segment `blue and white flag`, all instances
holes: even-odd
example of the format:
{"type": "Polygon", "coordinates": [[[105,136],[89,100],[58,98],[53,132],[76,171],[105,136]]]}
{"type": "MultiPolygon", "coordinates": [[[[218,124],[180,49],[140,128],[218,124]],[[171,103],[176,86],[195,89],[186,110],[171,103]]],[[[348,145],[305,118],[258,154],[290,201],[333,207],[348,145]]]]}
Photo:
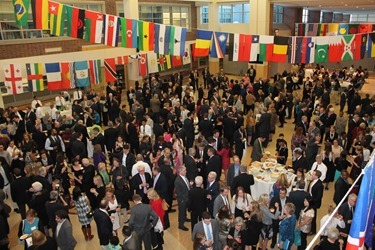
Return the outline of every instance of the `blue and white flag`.
{"type": "Polygon", "coordinates": [[[76,83],[77,87],[84,87],[88,86],[90,81],[89,80],[88,66],[88,62],[86,61],[80,61],[74,63],[74,66],[76,78],[76,83]]]}
{"type": "Polygon", "coordinates": [[[162,54],[164,55],[169,54],[170,38],[170,33],[171,27],[166,25],[160,24],[155,24],[154,29],[154,44],[155,42],[154,51],[155,53],[162,54]]]}
{"type": "Polygon", "coordinates": [[[223,58],[225,57],[226,47],[228,37],[228,33],[220,32],[213,32],[213,40],[211,46],[210,52],[210,56],[214,58],[223,58]]]}

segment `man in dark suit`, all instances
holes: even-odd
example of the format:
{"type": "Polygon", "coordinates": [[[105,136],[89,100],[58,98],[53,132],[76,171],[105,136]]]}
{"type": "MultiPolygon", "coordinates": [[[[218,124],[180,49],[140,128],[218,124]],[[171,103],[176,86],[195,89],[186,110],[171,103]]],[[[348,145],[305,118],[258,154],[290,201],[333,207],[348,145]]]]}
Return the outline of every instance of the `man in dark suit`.
{"type": "MultiPolygon", "coordinates": [[[[352,193],[348,196],[348,201],[342,204],[339,209],[338,213],[342,216],[342,218],[345,223],[345,228],[338,228],[340,232],[346,235],[349,234],[351,225],[352,225],[352,222],[355,210],[356,203],[358,198],[356,194],[352,193]]],[[[347,237],[343,236],[344,241],[344,245],[346,245],[347,237]]]]}
{"type": "Polygon", "coordinates": [[[124,239],[122,249],[125,250],[135,250],[142,249],[142,247],[139,243],[138,236],[134,231],[133,233],[129,226],[124,226],[122,229],[122,233],[124,237],[124,239]]]}
{"type": "Polygon", "coordinates": [[[147,189],[153,186],[152,184],[152,180],[151,175],[147,172],[145,172],[145,168],[143,165],[139,165],[137,169],[138,171],[138,173],[133,176],[132,181],[133,185],[133,189],[136,190],[136,194],[138,194],[141,198],[142,196],[142,202],[148,204],[149,202],[149,200],[147,196],[147,189]]]}
{"type": "Polygon", "coordinates": [[[133,201],[135,205],[131,210],[131,215],[129,223],[130,228],[134,229],[138,236],[139,243],[141,246],[143,241],[145,250],[151,250],[151,229],[157,224],[158,220],[158,216],[153,210],[150,205],[142,203],[142,197],[136,194],[133,197],[133,201]]]}
{"type": "Polygon", "coordinates": [[[109,123],[108,121],[108,128],[104,130],[104,142],[108,152],[113,152],[113,151],[115,148],[115,144],[119,133],[118,129],[113,127],[113,124],[111,120],[109,123]]]}
{"type": "Polygon", "coordinates": [[[14,181],[10,183],[11,194],[13,202],[17,203],[22,219],[26,218],[26,205],[29,199],[28,194],[28,190],[31,186],[31,181],[29,178],[22,176],[21,170],[18,168],[13,169],[14,178],[15,176],[14,181]]]}
{"type": "Polygon", "coordinates": [[[207,164],[206,171],[209,172],[213,171],[216,172],[217,175],[216,180],[218,181],[220,180],[221,172],[222,169],[220,156],[216,155],[216,152],[214,148],[209,148],[207,151],[209,158],[207,162],[207,164]]]}
{"type": "MultiPolygon", "coordinates": [[[[166,178],[158,166],[154,166],[152,170],[153,176],[153,187],[156,192],[157,192],[161,199],[166,200],[164,201],[168,202],[168,183],[166,178]]],[[[171,226],[170,225],[168,213],[166,212],[164,216],[164,229],[166,229],[171,226]]]]}
{"type": "Polygon", "coordinates": [[[243,126],[240,127],[240,128],[235,131],[233,137],[235,149],[235,154],[237,154],[241,161],[242,159],[245,144],[245,140],[246,136],[243,126]]]}
{"type": "Polygon", "coordinates": [[[229,168],[227,174],[227,185],[230,186],[232,185],[233,181],[233,179],[239,175],[240,173],[240,167],[241,163],[240,158],[236,155],[234,155],[233,158],[233,163],[229,165],[229,168]]]}
{"type": "Polygon", "coordinates": [[[296,190],[290,192],[289,196],[290,200],[295,206],[295,214],[297,219],[299,218],[300,212],[304,207],[304,200],[309,197],[310,197],[310,194],[304,190],[305,188],[305,181],[301,180],[302,181],[298,181],[296,185],[296,190]]]}
{"type": "Polygon", "coordinates": [[[223,122],[223,137],[227,139],[231,146],[233,146],[233,137],[235,130],[235,120],[228,116],[231,114],[228,111],[223,117],[222,124],[223,122]]]}
{"type": "Polygon", "coordinates": [[[186,214],[188,199],[188,194],[191,186],[186,176],[186,167],[182,165],[179,169],[179,175],[177,175],[175,182],[175,191],[177,196],[178,208],[178,221],[179,225],[178,228],[184,231],[188,231],[188,227],[187,229],[184,225],[185,220],[187,222],[191,221],[186,218],[186,214]]]}
{"type": "Polygon", "coordinates": [[[205,243],[208,247],[209,246],[213,247],[213,250],[219,250],[224,249],[225,246],[221,246],[219,238],[219,227],[218,223],[216,219],[211,219],[211,214],[208,212],[203,212],[201,216],[202,220],[196,224],[192,230],[192,239],[194,240],[195,236],[198,232],[203,233],[205,234],[207,242],[205,243]]]}
{"type": "Polygon", "coordinates": [[[76,140],[73,141],[72,144],[71,148],[72,158],[76,158],[78,156],[80,160],[87,157],[87,151],[84,142],[82,142],[83,136],[79,131],[77,134],[76,140]]]}
{"type": "Polygon", "coordinates": [[[256,161],[260,162],[263,156],[264,151],[263,146],[263,144],[266,140],[266,138],[261,136],[254,141],[252,152],[251,154],[252,162],[256,161]]]}
{"type": "Polygon", "coordinates": [[[351,185],[349,184],[348,179],[349,175],[348,171],[344,169],[344,170],[341,171],[341,175],[337,180],[335,183],[335,190],[333,198],[333,202],[334,201],[336,205],[338,205],[344,197],[345,195],[348,191],[351,185]]]}
{"type": "Polygon", "coordinates": [[[127,140],[131,147],[131,152],[139,153],[139,140],[136,127],[134,123],[135,122],[135,118],[133,117],[131,122],[126,123],[125,126],[125,128],[126,142],[127,140]]]}
{"type": "Polygon", "coordinates": [[[209,173],[208,174],[206,186],[207,194],[207,208],[211,215],[213,215],[214,203],[214,202],[216,198],[220,193],[220,190],[218,182],[216,180],[216,172],[213,172],[213,171],[209,173]]]}
{"type": "Polygon", "coordinates": [[[186,148],[188,149],[192,147],[193,145],[195,133],[194,135],[194,127],[193,120],[194,114],[193,112],[189,112],[187,115],[187,117],[183,122],[183,128],[186,132],[186,137],[187,141],[186,148]]]}
{"type": "Polygon", "coordinates": [[[202,72],[203,79],[204,83],[204,87],[205,89],[208,88],[208,81],[210,77],[210,73],[208,69],[209,68],[205,68],[202,72]]]}
{"type": "Polygon", "coordinates": [[[314,210],[314,217],[311,224],[311,230],[312,234],[316,234],[316,219],[317,211],[321,206],[323,195],[324,187],[322,181],[320,180],[321,174],[322,173],[318,170],[314,170],[312,176],[312,180],[310,184],[309,191],[310,194],[312,198],[312,206],[311,206],[314,210]]]}
{"type": "Polygon", "coordinates": [[[240,174],[234,178],[231,187],[231,194],[235,194],[236,190],[238,187],[242,187],[244,189],[245,193],[247,193],[251,195],[251,191],[250,186],[253,185],[254,185],[254,179],[253,175],[247,173],[247,166],[245,165],[241,165],[240,168],[240,174]]]}
{"type": "Polygon", "coordinates": [[[221,184],[220,187],[220,193],[216,198],[214,201],[213,216],[215,217],[223,206],[225,205],[227,206],[229,211],[231,211],[230,204],[228,199],[229,191],[230,190],[229,187],[223,184],[221,184]]]}
{"type": "Polygon", "coordinates": [[[295,173],[297,172],[297,169],[301,168],[305,170],[306,172],[308,171],[306,158],[303,155],[303,153],[301,149],[297,149],[294,151],[295,157],[296,158],[292,163],[292,167],[295,173]]]}
{"type": "Polygon", "coordinates": [[[194,228],[194,225],[199,221],[201,213],[207,210],[206,202],[207,194],[207,190],[203,188],[203,179],[201,176],[197,176],[196,178],[195,176],[195,187],[189,190],[188,197],[188,210],[191,214],[191,228],[194,228]]]}
{"type": "Polygon", "coordinates": [[[264,108],[261,115],[259,120],[256,125],[256,129],[258,132],[258,136],[264,138],[263,145],[265,147],[267,147],[270,130],[271,118],[271,113],[269,113],[267,112],[267,108],[264,108]]]}
{"type": "Polygon", "coordinates": [[[173,210],[172,207],[173,197],[175,178],[176,180],[176,176],[172,167],[169,159],[165,159],[163,165],[160,166],[160,172],[166,177],[167,189],[167,195],[165,199],[169,206],[169,212],[175,212],[174,208],[173,210]]]}
{"type": "Polygon", "coordinates": [[[109,215],[107,211],[108,209],[108,201],[104,200],[100,201],[99,208],[96,209],[93,216],[97,226],[98,233],[100,244],[101,247],[105,249],[108,247],[110,238],[113,234],[112,235],[113,229],[113,224],[109,215]]]}
{"type": "Polygon", "coordinates": [[[287,189],[285,188],[281,188],[279,192],[279,196],[275,196],[271,199],[270,203],[270,207],[275,209],[274,213],[278,212],[277,211],[277,209],[275,205],[277,203],[279,204],[278,209],[280,213],[279,219],[275,220],[273,220],[272,229],[273,227],[273,233],[271,245],[271,248],[274,248],[276,244],[277,236],[277,235],[279,232],[279,226],[280,220],[284,218],[285,217],[284,212],[284,208],[286,203],[290,202],[290,198],[287,197],[287,189]]]}
{"type": "Polygon", "coordinates": [[[213,135],[213,139],[216,141],[215,144],[214,148],[219,151],[222,149],[223,145],[223,140],[221,136],[220,137],[220,132],[218,130],[214,130],[213,135]]]}
{"type": "Polygon", "coordinates": [[[201,133],[205,138],[206,139],[213,136],[213,123],[209,120],[208,119],[208,113],[204,113],[206,114],[203,114],[203,120],[201,120],[198,124],[199,130],[201,133]]]}
{"type": "Polygon", "coordinates": [[[77,243],[73,235],[72,229],[72,225],[68,219],[68,214],[66,210],[62,209],[57,211],[56,211],[55,215],[57,224],[55,238],[59,249],[64,250],[74,250],[75,247],[77,243]]]}
{"type": "Polygon", "coordinates": [[[36,117],[35,113],[32,111],[30,107],[27,107],[26,110],[25,118],[26,124],[26,129],[28,133],[32,133],[35,129],[35,125],[36,117]]]}
{"type": "Polygon", "coordinates": [[[25,128],[25,124],[24,120],[21,120],[19,116],[15,115],[13,119],[14,122],[16,126],[16,131],[14,137],[15,144],[17,145],[21,142],[23,138],[23,134],[26,132],[25,128]]]}
{"type": "Polygon", "coordinates": [[[121,165],[126,167],[130,175],[131,171],[132,173],[132,168],[136,161],[134,154],[130,152],[130,146],[129,144],[125,144],[123,147],[123,148],[122,152],[113,156],[119,159],[121,163],[121,165]]]}
{"type": "Polygon", "coordinates": [[[87,140],[89,137],[87,130],[87,128],[84,124],[83,126],[83,122],[82,120],[78,120],[77,124],[75,125],[74,126],[74,130],[76,133],[81,132],[81,133],[83,136],[82,140],[85,145],[87,145],[87,140]]]}
{"type": "Polygon", "coordinates": [[[95,197],[90,191],[91,188],[95,188],[94,187],[93,179],[95,175],[95,171],[94,166],[90,164],[89,160],[87,158],[83,158],[85,159],[82,159],[82,165],[84,168],[84,170],[82,180],[82,184],[81,186],[83,193],[84,191],[89,200],[91,205],[95,204],[95,197]]]}
{"type": "Polygon", "coordinates": [[[194,180],[195,178],[198,174],[198,170],[196,161],[194,157],[196,154],[196,152],[195,148],[189,148],[188,153],[189,151],[189,154],[184,156],[184,163],[187,170],[187,175],[188,180],[194,180]]]}
{"type": "Polygon", "coordinates": [[[105,152],[105,139],[103,135],[100,132],[98,127],[94,127],[92,130],[91,142],[93,146],[97,145],[98,144],[101,146],[102,152],[105,152]]]}

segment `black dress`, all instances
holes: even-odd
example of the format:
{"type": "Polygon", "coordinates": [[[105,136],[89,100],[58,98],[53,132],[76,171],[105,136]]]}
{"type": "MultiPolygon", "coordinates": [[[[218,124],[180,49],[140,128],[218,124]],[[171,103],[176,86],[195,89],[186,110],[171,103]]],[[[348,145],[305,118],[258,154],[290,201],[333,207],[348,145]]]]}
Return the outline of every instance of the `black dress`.
{"type": "Polygon", "coordinates": [[[257,215],[253,215],[251,218],[245,221],[246,227],[243,240],[244,244],[248,246],[253,246],[257,245],[261,231],[262,225],[262,221],[258,221],[257,215]]]}
{"type": "Polygon", "coordinates": [[[327,183],[332,182],[334,181],[335,169],[334,163],[332,157],[331,160],[329,155],[328,157],[324,155],[323,163],[326,165],[327,169],[327,171],[325,181],[327,183]]]}
{"type": "Polygon", "coordinates": [[[325,249],[334,250],[340,250],[340,245],[338,241],[337,241],[334,243],[329,242],[328,239],[324,239],[324,240],[319,243],[319,245],[314,249],[319,250],[327,250],[325,249]]]}

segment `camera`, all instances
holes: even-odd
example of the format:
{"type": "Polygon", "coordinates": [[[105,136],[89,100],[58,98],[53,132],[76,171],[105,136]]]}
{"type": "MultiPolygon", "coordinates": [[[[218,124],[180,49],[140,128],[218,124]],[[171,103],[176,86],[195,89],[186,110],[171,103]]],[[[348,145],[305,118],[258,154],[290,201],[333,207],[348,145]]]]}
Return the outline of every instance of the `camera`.
{"type": "Polygon", "coordinates": [[[60,186],[61,185],[57,184],[54,186],[56,187],[56,191],[59,192],[59,188],[60,186]]]}
{"type": "Polygon", "coordinates": [[[233,250],[239,249],[240,245],[235,239],[227,239],[227,244],[230,249],[235,249],[233,250]]]}

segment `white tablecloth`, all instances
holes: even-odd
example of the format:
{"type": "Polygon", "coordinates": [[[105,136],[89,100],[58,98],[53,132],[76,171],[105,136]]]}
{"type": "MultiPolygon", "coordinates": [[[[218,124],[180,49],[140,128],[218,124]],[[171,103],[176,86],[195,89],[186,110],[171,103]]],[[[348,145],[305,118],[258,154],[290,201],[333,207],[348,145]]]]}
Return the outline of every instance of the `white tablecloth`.
{"type": "Polygon", "coordinates": [[[255,177],[254,180],[255,184],[251,186],[251,192],[253,199],[258,200],[260,195],[264,193],[268,194],[272,191],[272,187],[274,183],[274,181],[266,181],[259,179],[255,177]]]}

